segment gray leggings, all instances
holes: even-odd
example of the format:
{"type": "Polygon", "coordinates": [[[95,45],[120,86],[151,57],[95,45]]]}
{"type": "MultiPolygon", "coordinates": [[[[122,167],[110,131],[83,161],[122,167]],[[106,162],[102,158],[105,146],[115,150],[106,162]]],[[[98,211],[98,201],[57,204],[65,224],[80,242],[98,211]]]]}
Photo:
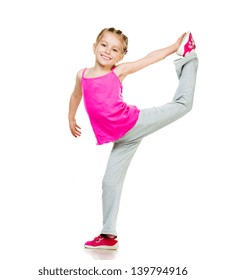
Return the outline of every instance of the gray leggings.
{"type": "Polygon", "coordinates": [[[198,59],[196,53],[194,52],[185,57],[174,61],[178,78],[179,78],[179,85],[172,101],[171,102],[159,107],[155,107],[141,110],[137,123],[128,133],[114,143],[108,162],[102,185],[103,191],[102,195],[103,217],[103,228],[101,232],[103,234],[108,234],[117,235],[116,228],[116,223],[122,189],[126,173],[132,158],[143,138],[148,135],[173,122],[187,113],[192,109],[193,99],[195,89],[197,68],[198,68],[198,59]]]}

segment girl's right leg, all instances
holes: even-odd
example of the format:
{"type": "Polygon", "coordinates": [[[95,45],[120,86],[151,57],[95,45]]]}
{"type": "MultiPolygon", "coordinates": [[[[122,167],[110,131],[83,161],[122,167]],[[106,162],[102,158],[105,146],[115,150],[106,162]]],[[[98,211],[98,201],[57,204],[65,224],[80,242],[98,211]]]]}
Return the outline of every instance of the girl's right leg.
{"type": "Polygon", "coordinates": [[[85,243],[85,247],[90,248],[114,249],[118,249],[118,242],[116,239],[117,234],[116,231],[116,224],[120,201],[122,189],[125,177],[127,171],[131,161],[141,141],[141,140],[132,141],[134,140],[121,141],[120,139],[115,142],[111,151],[103,180],[102,188],[103,188],[102,200],[103,204],[103,228],[100,235],[93,240],[85,243]]]}
{"type": "Polygon", "coordinates": [[[122,190],[124,181],[128,168],[133,157],[141,141],[142,140],[130,141],[126,141],[126,142],[118,140],[114,144],[111,152],[109,158],[105,173],[102,184],[102,196],[103,218],[103,228],[100,234],[104,234],[117,236],[116,228],[116,224],[119,207],[121,195],[122,190]]]}

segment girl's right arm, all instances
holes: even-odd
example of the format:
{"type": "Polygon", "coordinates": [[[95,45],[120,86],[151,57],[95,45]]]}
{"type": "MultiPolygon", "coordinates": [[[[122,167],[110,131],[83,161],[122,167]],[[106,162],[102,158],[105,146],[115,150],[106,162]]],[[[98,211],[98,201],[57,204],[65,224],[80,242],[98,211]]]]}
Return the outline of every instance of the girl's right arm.
{"type": "Polygon", "coordinates": [[[69,121],[69,125],[72,135],[76,137],[76,138],[81,135],[81,128],[77,125],[75,117],[78,107],[82,98],[81,79],[82,74],[82,70],[81,70],[77,73],[75,86],[70,98],[69,107],[69,112],[68,117],[69,121]]]}

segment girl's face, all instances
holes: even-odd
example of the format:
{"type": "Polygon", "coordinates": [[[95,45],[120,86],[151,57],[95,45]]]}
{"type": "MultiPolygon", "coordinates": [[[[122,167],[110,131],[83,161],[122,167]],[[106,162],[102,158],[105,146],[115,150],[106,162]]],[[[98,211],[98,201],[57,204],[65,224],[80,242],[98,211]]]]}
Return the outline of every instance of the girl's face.
{"type": "Polygon", "coordinates": [[[123,57],[123,47],[122,42],[117,34],[116,34],[109,32],[104,32],[103,36],[101,38],[98,42],[94,44],[93,49],[96,56],[96,62],[102,66],[109,66],[109,68],[111,68],[120,61],[123,57]]]}

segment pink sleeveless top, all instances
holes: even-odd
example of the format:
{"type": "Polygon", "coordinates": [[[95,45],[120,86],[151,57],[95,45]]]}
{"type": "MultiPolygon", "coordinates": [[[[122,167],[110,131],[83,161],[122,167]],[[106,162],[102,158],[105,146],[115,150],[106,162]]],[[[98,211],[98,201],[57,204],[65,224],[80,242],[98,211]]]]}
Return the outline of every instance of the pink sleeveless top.
{"type": "Polygon", "coordinates": [[[91,78],[87,78],[83,76],[87,68],[83,69],[81,85],[82,83],[82,89],[85,107],[87,112],[94,132],[97,140],[98,145],[110,142],[114,142],[126,134],[137,122],[140,110],[135,106],[128,105],[123,101],[122,92],[122,86],[121,82],[113,70],[110,72],[102,76],[91,78]]]}

